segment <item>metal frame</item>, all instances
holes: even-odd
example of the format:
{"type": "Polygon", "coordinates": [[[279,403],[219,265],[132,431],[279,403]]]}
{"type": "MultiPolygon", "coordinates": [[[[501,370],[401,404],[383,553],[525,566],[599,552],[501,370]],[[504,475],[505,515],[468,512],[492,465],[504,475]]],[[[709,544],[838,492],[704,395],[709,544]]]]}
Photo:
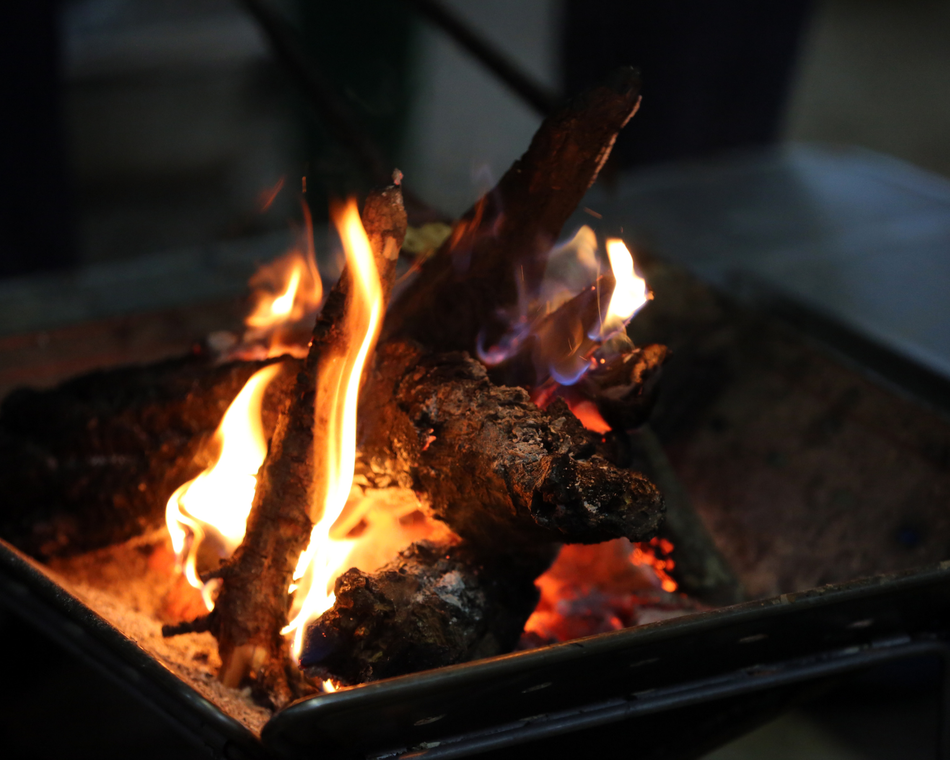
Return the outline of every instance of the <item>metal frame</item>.
{"type": "MultiPolygon", "coordinates": [[[[731,697],[757,693],[776,688],[859,671],[880,664],[929,655],[942,659],[943,681],[941,721],[936,739],[937,758],[949,758],[950,734],[946,708],[950,703],[950,678],[950,644],[945,641],[927,641],[899,640],[874,648],[834,652],[823,658],[807,658],[738,671],[734,673],[633,695],[623,700],[616,700],[534,718],[447,739],[432,747],[398,755],[404,759],[448,760],[604,725],[731,697]]],[[[390,751],[370,756],[375,760],[394,756],[390,751]]]]}
{"type": "MultiPolygon", "coordinates": [[[[305,757],[314,745],[335,750],[331,756],[401,756],[425,751],[425,757],[456,757],[567,731],[681,707],[700,700],[733,695],[865,667],[870,663],[931,651],[946,659],[945,633],[950,629],[950,562],[932,568],[858,581],[726,608],[526,652],[413,675],[303,700],[274,716],[263,731],[264,744],[282,756],[305,757]]],[[[947,757],[947,740],[942,741],[941,757],[947,757]]]]}
{"type": "Polygon", "coordinates": [[[238,760],[269,757],[258,737],[207,700],[107,621],[61,587],[51,573],[4,541],[0,539],[0,603],[13,613],[38,627],[69,652],[91,666],[118,686],[151,706],[199,746],[204,744],[214,756],[238,760]]]}
{"type": "MultiPolygon", "coordinates": [[[[940,657],[944,668],[944,717],[950,696],[950,563],[738,605],[553,646],[402,677],[301,700],[272,717],[260,738],[223,713],[101,617],[63,589],[47,570],[0,540],[0,603],[41,627],[62,645],[150,704],[220,758],[257,758],[351,757],[456,758],[727,698],[767,691],[859,670],[879,663],[924,655],[940,657]]],[[[950,760],[950,724],[942,721],[938,757],[950,760]]]]}

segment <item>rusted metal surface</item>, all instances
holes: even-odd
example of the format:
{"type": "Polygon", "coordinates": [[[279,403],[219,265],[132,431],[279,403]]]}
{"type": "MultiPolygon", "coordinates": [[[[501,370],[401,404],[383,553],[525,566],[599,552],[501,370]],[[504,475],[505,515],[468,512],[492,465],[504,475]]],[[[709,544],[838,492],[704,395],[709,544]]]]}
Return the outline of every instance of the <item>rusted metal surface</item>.
{"type": "Polygon", "coordinates": [[[654,723],[663,713],[736,695],[761,693],[787,685],[864,667],[879,661],[932,653],[945,659],[950,622],[950,563],[787,595],[601,635],[549,647],[406,676],[303,700],[276,714],[262,731],[263,742],[193,691],[119,631],[56,584],[48,572],[0,540],[0,602],[44,628],[62,644],[99,667],[124,688],[132,689],[207,744],[217,757],[311,758],[315,751],[328,758],[399,756],[456,757],[645,715],[654,723]]]}
{"type": "Polygon", "coordinates": [[[879,573],[894,572],[946,559],[950,552],[950,421],[943,413],[881,382],[856,365],[765,314],[726,299],[684,271],[657,263],[647,267],[647,277],[656,296],[633,321],[630,331],[635,343],[662,342],[671,346],[674,355],[664,366],[659,398],[651,422],[700,516],[751,597],[769,596],[879,573]]]}

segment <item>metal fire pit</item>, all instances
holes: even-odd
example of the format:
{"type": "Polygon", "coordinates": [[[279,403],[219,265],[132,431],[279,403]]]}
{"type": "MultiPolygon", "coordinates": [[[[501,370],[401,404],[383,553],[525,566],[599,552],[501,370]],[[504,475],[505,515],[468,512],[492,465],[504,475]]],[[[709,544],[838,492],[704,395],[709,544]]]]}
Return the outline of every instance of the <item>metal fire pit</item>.
{"type": "MultiPolygon", "coordinates": [[[[100,616],[62,589],[39,564],[0,540],[0,602],[43,629],[67,648],[152,704],[220,757],[333,758],[374,757],[454,758],[646,716],[654,730],[664,716],[698,705],[707,706],[799,685],[897,659],[931,655],[950,665],[950,562],[901,574],[882,576],[729,607],[544,648],[411,675],[301,700],[280,711],[266,724],[260,739],[214,706],[100,616]]],[[[944,720],[938,737],[939,757],[950,757],[950,733],[944,720]]],[[[638,730],[638,746],[650,747],[651,729],[638,730]]]]}
{"type": "MultiPolygon", "coordinates": [[[[621,720],[635,738],[638,758],[692,756],[751,726],[748,716],[773,706],[777,712],[792,695],[841,675],[902,658],[933,657],[943,665],[943,707],[949,706],[947,668],[950,657],[950,562],[828,586],[642,626],[540,649],[407,676],[303,700],[274,715],[259,737],[216,707],[101,617],[63,589],[43,567],[0,540],[0,603],[39,627],[116,682],[140,696],[220,758],[375,757],[451,758],[560,737],[563,745],[621,720]]],[[[894,384],[947,410],[947,379],[899,359],[900,348],[888,350],[842,329],[839,318],[821,319],[821,310],[804,310],[796,298],[786,302],[764,287],[767,305],[809,332],[829,340],[863,366],[879,370],[894,384]]],[[[32,344],[15,345],[9,364],[15,371],[0,372],[0,384],[15,385],[41,375],[71,374],[101,361],[100,354],[87,356],[79,343],[114,344],[123,361],[152,358],[181,338],[183,320],[177,316],[159,336],[164,344],[127,347],[120,339],[79,340],[64,331],[62,341],[80,352],[69,365],[49,363],[32,344]]],[[[185,324],[188,336],[233,325],[233,316],[214,313],[185,324]]],[[[950,734],[945,720],[937,738],[939,757],[950,758],[950,734]]],[[[763,193],[762,204],[783,218],[788,208],[763,193]]],[[[717,182],[702,182],[702,186],[721,190],[717,182]]],[[[62,298],[75,290],[70,283],[62,298]]]]}

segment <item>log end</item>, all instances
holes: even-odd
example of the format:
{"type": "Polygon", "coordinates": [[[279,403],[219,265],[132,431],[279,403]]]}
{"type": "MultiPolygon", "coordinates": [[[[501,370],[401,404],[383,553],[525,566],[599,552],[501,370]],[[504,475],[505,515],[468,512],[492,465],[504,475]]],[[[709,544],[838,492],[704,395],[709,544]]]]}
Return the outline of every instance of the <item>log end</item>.
{"type": "Polygon", "coordinates": [[[634,542],[646,541],[655,536],[663,520],[665,509],[663,498],[653,483],[640,473],[615,468],[598,456],[579,461],[565,454],[555,458],[545,480],[535,492],[530,507],[532,517],[535,523],[565,543],[593,544],[624,537],[634,542]]]}
{"type": "Polygon", "coordinates": [[[371,240],[373,250],[378,251],[380,256],[394,262],[398,257],[401,244],[405,236],[407,227],[407,216],[404,206],[401,188],[397,183],[373,192],[368,196],[361,213],[361,218],[371,240]]]}

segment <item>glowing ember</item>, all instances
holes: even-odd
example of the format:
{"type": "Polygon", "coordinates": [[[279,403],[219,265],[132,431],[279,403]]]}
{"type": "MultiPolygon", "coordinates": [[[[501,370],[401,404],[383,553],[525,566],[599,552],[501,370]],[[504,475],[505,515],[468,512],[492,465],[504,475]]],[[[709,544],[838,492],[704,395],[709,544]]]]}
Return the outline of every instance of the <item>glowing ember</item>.
{"type": "Polygon", "coordinates": [[[585,428],[602,435],[610,431],[611,427],[603,418],[596,406],[591,400],[583,399],[574,403],[568,402],[571,410],[585,428]]]}
{"type": "Polygon", "coordinates": [[[655,565],[638,561],[653,549],[648,546],[645,552],[624,538],[595,545],[568,545],[563,547],[553,566],[535,581],[541,592],[541,599],[535,611],[526,623],[522,646],[528,648],[621,629],[642,622],[641,618],[658,615],[665,616],[690,609],[684,598],[662,593],[670,590],[656,572],[655,565]]]}
{"type": "Polygon", "coordinates": [[[247,517],[250,511],[257,482],[257,474],[266,455],[267,445],[261,420],[261,406],[267,386],[281,368],[275,364],[256,372],[228,408],[213,439],[222,448],[214,465],[177,489],[166,505],[166,523],[178,561],[179,570],[183,572],[191,585],[201,590],[206,607],[213,610],[213,585],[202,583],[197,576],[196,559],[198,548],[209,534],[216,539],[221,556],[231,555],[243,539],[247,517]]]}
{"type": "Polygon", "coordinates": [[[671,593],[677,590],[678,585],[668,573],[676,566],[671,556],[674,547],[672,543],[666,539],[658,538],[653,538],[649,542],[640,544],[635,547],[630,557],[631,562],[636,565],[651,567],[659,580],[663,590],[671,593]]]}
{"type": "Polygon", "coordinates": [[[350,493],[355,465],[357,405],[362,370],[376,339],[383,315],[381,287],[370,244],[362,225],[355,202],[349,201],[335,219],[346,255],[351,288],[346,328],[351,344],[359,349],[345,356],[332,357],[321,369],[317,382],[316,410],[327,413],[327,439],[315,454],[319,475],[317,480],[324,493],[320,504],[315,505],[317,514],[309,545],[300,557],[294,577],[296,615],[283,632],[295,632],[294,653],[299,654],[305,622],[330,608],[335,600],[330,586],[350,553],[352,541],[334,540],[330,535],[332,526],[342,514],[350,493]]]}

